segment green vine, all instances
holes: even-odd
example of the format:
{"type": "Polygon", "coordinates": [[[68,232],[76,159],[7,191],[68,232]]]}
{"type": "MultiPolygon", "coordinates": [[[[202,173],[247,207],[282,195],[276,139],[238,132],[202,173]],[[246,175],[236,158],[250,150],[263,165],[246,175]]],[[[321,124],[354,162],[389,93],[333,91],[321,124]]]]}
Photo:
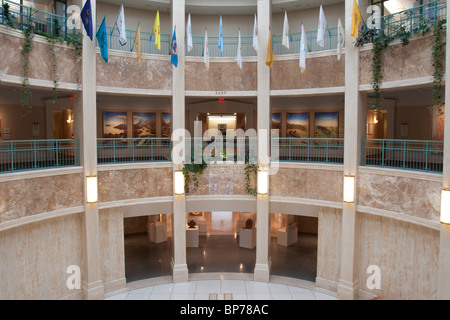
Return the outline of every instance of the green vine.
{"type": "Polygon", "coordinates": [[[445,50],[445,44],[444,37],[446,29],[446,19],[439,21],[436,25],[433,31],[433,43],[432,62],[434,70],[433,74],[433,78],[432,101],[431,106],[436,106],[438,110],[441,115],[443,114],[443,107],[445,103],[442,96],[443,79],[445,70],[444,64],[445,50]]]}
{"type": "Polygon", "coordinates": [[[29,28],[23,28],[24,39],[25,39],[22,51],[21,51],[24,58],[23,71],[23,79],[21,89],[21,103],[24,108],[27,108],[27,112],[31,111],[32,105],[31,107],[32,92],[29,86],[29,75],[30,57],[29,55],[33,47],[33,43],[32,40],[34,35],[29,28]]]}
{"type": "Polygon", "coordinates": [[[58,78],[57,71],[57,64],[55,50],[55,46],[54,48],[55,43],[55,39],[50,37],[46,37],[47,41],[49,44],[49,50],[52,57],[52,61],[53,81],[54,84],[53,89],[53,97],[50,101],[52,102],[50,103],[55,103],[57,98],[58,78]]]}
{"type": "Polygon", "coordinates": [[[257,174],[258,166],[257,164],[253,164],[247,163],[245,169],[245,192],[249,194],[255,196],[257,195],[257,188],[255,187],[251,187],[251,174],[257,174]]]}
{"type": "Polygon", "coordinates": [[[199,185],[197,176],[198,174],[202,174],[203,172],[207,167],[207,163],[202,159],[202,163],[200,164],[195,163],[185,164],[185,165],[182,171],[185,179],[185,192],[186,194],[190,192],[190,187],[189,187],[191,179],[191,174],[192,176],[192,180],[194,184],[193,188],[194,187],[193,191],[197,190],[199,185]]]}
{"type": "Polygon", "coordinates": [[[9,4],[5,2],[4,4],[3,2],[3,10],[4,22],[6,26],[10,28],[14,28],[13,20],[9,9],[10,8],[9,4]]]}

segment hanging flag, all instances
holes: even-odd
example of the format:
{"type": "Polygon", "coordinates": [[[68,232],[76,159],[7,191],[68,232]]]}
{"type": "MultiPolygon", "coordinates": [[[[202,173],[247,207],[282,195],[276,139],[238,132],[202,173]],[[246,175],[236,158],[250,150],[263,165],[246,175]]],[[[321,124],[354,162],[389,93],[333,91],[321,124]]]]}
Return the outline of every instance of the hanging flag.
{"type": "Polygon", "coordinates": [[[121,6],[119,10],[118,15],[116,19],[115,26],[117,27],[119,34],[119,42],[121,46],[124,46],[127,42],[126,31],[124,13],[124,8],[122,3],[121,6]]]}
{"type": "Polygon", "coordinates": [[[159,49],[157,50],[161,50],[160,35],[160,25],[159,10],[157,10],[156,16],[153,28],[153,32],[155,36],[155,46],[159,49]]]}
{"type": "Polygon", "coordinates": [[[140,32],[140,20],[136,31],[136,35],[134,41],[132,51],[134,47],[135,48],[137,53],[137,59],[139,64],[141,63],[142,51],[141,41],[140,32]]]}
{"type": "Polygon", "coordinates": [[[257,16],[255,12],[254,28],[253,29],[253,47],[257,53],[258,50],[258,33],[257,20],[257,16]]]}
{"type": "Polygon", "coordinates": [[[204,47],[204,61],[206,68],[210,69],[209,68],[209,47],[208,42],[207,29],[205,29],[204,47]]]}
{"type": "Polygon", "coordinates": [[[192,50],[193,46],[192,34],[191,19],[190,13],[189,12],[187,26],[186,28],[187,32],[187,47],[189,53],[192,50]]]}
{"type": "Polygon", "coordinates": [[[271,69],[274,58],[274,56],[272,46],[272,40],[271,31],[269,27],[269,33],[268,48],[268,52],[266,60],[266,65],[268,65],[271,69]]]}
{"type": "Polygon", "coordinates": [[[220,14],[220,18],[219,33],[219,37],[218,46],[221,52],[223,52],[223,46],[224,48],[223,39],[223,30],[222,21],[222,17],[220,14]]]}
{"type": "Polygon", "coordinates": [[[353,4],[352,13],[351,35],[352,36],[356,39],[357,39],[358,35],[358,30],[362,17],[361,13],[358,6],[356,2],[356,0],[354,0],[353,4]]]}
{"type": "Polygon", "coordinates": [[[80,14],[83,24],[87,34],[92,41],[93,38],[93,31],[92,12],[90,0],[87,0],[83,7],[83,8],[80,14]]]}
{"type": "Polygon", "coordinates": [[[171,47],[171,62],[176,68],[178,65],[177,46],[176,33],[176,28],[175,26],[174,30],[171,47]]]}
{"type": "Polygon", "coordinates": [[[287,16],[287,12],[285,10],[285,14],[283,28],[282,45],[289,49],[289,25],[287,16]]]}
{"type": "Polygon", "coordinates": [[[108,60],[108,48],[107,39],[106,26],[105,17],[102,22],[96,35],[98,43],[100,48],[100,52],[103,59],[107,64],[108,60]]]}
{"type": "Polygon", "coordinates": [[[338,22],[338,28],[337,37],[338,35],[337,44],[337,56],[339,62],[341,58],[341,56],[342,50],[344,45],[345,35],[344,30],[339,17],[338,22]]]}
{"type": "Polygon", "coordinates": [[[306,46],[307,48],[306,36],[303,24],[302,25],[302,29],[300,45],[299,64],[299,66],[302,74],[303,73],[304,73],[306,69],[306,46]]]}
{"type": "Polygon", "coordinates": [[[319,46],[323,48],[324,46],[324,41],[325,31],[327,28],[327,23],[324,12],[321,4],[320,6],[319,21],[317,35],[317,42],[319,46]]]}
{"type": "Polygon", "coordinates": [[[242,59],[241,44],[241,40],[240,31],[239,29],[238,45],[237,54],[237,58],[236,56],[238,66],[242,69],[242,59]]]}

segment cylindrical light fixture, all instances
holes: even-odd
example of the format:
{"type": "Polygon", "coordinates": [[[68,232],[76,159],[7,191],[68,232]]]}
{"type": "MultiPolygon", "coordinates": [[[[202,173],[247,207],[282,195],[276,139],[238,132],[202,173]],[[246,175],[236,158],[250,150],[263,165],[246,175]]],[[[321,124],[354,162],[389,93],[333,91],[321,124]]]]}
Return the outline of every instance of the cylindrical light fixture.
{"type": "Polygon", "coordinates": [[[98,200],[98,196],[97,177],[95,176],[87,176],[86,179],[86,199],[87,203],[96,203],[98,200]]]}
{"type": "Polygon", "coordinates": [[[442,188],[441,195],[441,202],[440,215],[440,219],[441,223],[448,224],[450,224],[450,189],[448,188],[442,188]]]}
{"type": "Polygon", "coordinates": [[[355,178],[356,177],[347,175],[345,176],[344,177],[344,195],[343,193],[344,202],[349,203],[353,203],[354,201],[355,180],[355,178]]]}
{"type": "Polygon", "coordinates": [[[267,194],[268,192],[268,172],[266,171],[258,171],[257,180],[257,190],[258,194],[267,194]]]}
{"type": "Polygon", "coordinates": [[[175,171],[174,174],[174,193],[179,195],[184,194],[185,189],[185,185],[184,176],[182,171],[175,171]]]}

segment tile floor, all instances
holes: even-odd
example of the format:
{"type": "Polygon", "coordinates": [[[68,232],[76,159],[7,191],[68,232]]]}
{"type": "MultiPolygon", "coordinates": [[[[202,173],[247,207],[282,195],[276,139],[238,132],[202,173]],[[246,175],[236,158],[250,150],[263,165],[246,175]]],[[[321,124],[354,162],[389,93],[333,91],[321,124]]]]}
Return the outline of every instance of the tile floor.
{"type": "MultiPolygon", "coordinates": [[[[282,283],[272,282],[258,282],[252,281],[250,275],[246,278],[240,275],[241,279],[232,279],[232,277],[225,278],[220,274],[218,279],[203,279],[194,275],[190,276],[194,279],[187,282],[175,283],[169,282],[149,285],[145,285],[145,282],[128,283],[127,288],[122,292],[110,293],[104,300],[338,300],[332,293],[328,293],[317,291],[314,287],[314,283],[306,282],[298,284],[298,279],[291,279],[283,277],[278,277],[282,283]]],[[[169,281],[168,277],[165,281],[169,281]]]]}

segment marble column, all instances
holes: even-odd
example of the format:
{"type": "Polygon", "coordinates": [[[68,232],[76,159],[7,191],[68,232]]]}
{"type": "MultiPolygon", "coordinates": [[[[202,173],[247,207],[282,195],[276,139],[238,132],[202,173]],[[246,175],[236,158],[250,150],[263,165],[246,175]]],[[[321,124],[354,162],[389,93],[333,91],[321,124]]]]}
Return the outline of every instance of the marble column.
{"type": "MultiPolygon", "coordinates": [[[[174,145],[179,142],[184,143],[185,115],[185,19],[185,0],[172,0],[172,24],[171,35],[173,35],[173,31],[176,26],[178,66],[176,67],[172,65],[173,73],[172,115],[173,127],[173,131],[177,132],[176,136],[181,137],[181,141],[173,141],[174,145]]],[[[184,194],[178,196],[174,191],[173,210],[173,248],[172,272],[174,282],[183,282],[188,280],[188,273],[186,257],[186,202],[184,194]]],[[[173,159],[174,176],[176,170],[181,170],[183,166],[181,162],[173,159]]],[[[174,187],[175,185],[175,177],[174,179],[174,187]]]]}
{"type": "MultiPolygon", "coordinates": [[[[440,232],[439,258],[438,269],[438,283],[437,298],[443,300],[450,300],[450,225],[448,224],[441,223],[440,232]]],[[[444,138],[443,176],[442,187],[445,188],[450,188],[450,140],[444,138]]],[[[444,126],[444,137],[450,137],[450,114],[445,111],[444,126]]],[[[447,54],[445,63],[446,67],[445,78],[445,83],[450,83],[450,54],[447,54]]],[[[445,86],[445,107],[450,106],[450,86],[445,86]]],[[[446,52],[450,52],[450,33],[446,32],[446,52]]],[[[447,17],[450,13],[450,6],[447,6],[447,17]]]]}
{"type": "MultiPolygon", "coordinates": [[[[268,158],[269,143],[271,120],[270,97],[270,68],[266,64],[267,52],[269,37],[269,30],[271,19],[271,14],[272,0],[257,0],[258,37],[257,70],[257,120],[258,142],[258,162],[259,170],[269,171],[270,162],[268,158]]],[[[256,252],[256,262],[254,272],[254,280],[268,282],[270,275],[270,268],[271,262],[269,249],[270,233],[269,194],[257,194],[257,229],[256,252]]]]}
{"type": "MultiPolygon", "coordinates": [[[[84,191],[86,196],[86,177],[91,176],[97,176],[97,159],[96,98],[96,54],[95,37],[92,41],[87,35],[83,27],[82,54],[82,90],[74,100],[74,133],[75,139],[78,139],[80,147],[80,161],[83,168],[83,175],[84,191]]],[[[83,232],[82,241],[82,259],[83,263],[81,267],[82,283],[82,291],[83,299],[93,300],[96,299],[103,299],[104,293],[104,287],[101,275],[101,265],[99,212],[97,203],[87,203],[85,198],[85,210],[82,214],[82,228],[83,232]]],[[[96,24],[96,0],[91,0],[92,16],[92,20],[94,27],[96,24]]],[[[86,1],[80,0],[75,4],[80,6],[80,10],[86,1]]]]}
{"type": "MultiPolygon", "coordinates": [[[[361,140],[365,132],[366,117],[367,93],[359,93],[359,48],[354,45],[355,40],[351,35],[353,0],[345,0],[345,38],[346,42],[345,57],[345,102],[344,121],[345,125],[344,130],[344,175],[355,176],[355,186],[357,183],[357,170],[361,157],[361,140]]],[[[340,275],[337,290],[338,297],[342,299],[355,299],[358,287],[356,264],[356,249],[357,241],[356,236],[357,232],[356,227],[357,227],[356,196],[353,202],[343,202],[342,221],[341,256],[341,262],[340,275]]]]}

